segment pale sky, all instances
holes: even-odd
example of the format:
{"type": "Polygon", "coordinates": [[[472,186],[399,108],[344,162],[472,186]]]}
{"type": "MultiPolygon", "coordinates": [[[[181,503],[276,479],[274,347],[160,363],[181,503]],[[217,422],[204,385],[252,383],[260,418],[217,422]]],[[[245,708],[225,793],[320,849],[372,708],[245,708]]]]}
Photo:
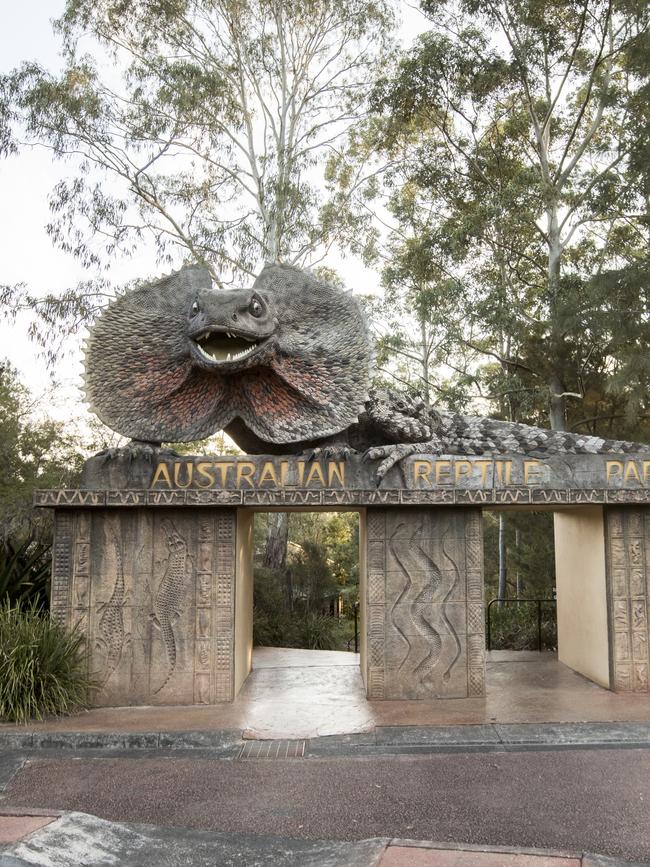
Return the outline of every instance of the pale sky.
{"type": "MultiPolygon", "coordinates": [[[[74,166],[53,160],[46,148],[22,148],[19,155],[0,160],[0,284],[25,283],[33,291],[60,291],[82,280],[100,276],[97,269],[86,269],[72,256],[56,248],[44,229],[49,219],[48,197],[55,184],[62,178],[74,173],[74,166]]],[[[5,6],[0,34],[0,73],[8,72],[25,60],[36,60],[49,70],[58,67],[58,41],[51,29],[51,20],[59,16],[65,5],[64,0],[22,0],[5,6]]],[[[12,328],[0,323],[0,358],[7,358],[20,370],[26,384],[38,395],[44,393],[49,384],[44,363],[37,358],[37,348],[29,342],[26,333],[28,320],[25,316],[12,328]]],[[[60,385],[54,398],[48,395],[48,409],[54,417],[67,418],[86,414],[78,387],[81,369],[80,339],[69,343],[69,357],[62,361],[55,373],[60,385]]],[[[112,282],[119,283],[167,269],[156,266],[153,249],[144,245],[135,257],[113,260],[110,276],[112,282]]],[[[368,270],[358,261],[334,257],[326,263],[345,274],[349,287],[358,286],[367,292],[379,282],[378,275],[368,270]]],[[[403,23],[400,34],[404,44],[409,44],[415,35],[427,27],[417,8],[403,2],[403,23]]]]}

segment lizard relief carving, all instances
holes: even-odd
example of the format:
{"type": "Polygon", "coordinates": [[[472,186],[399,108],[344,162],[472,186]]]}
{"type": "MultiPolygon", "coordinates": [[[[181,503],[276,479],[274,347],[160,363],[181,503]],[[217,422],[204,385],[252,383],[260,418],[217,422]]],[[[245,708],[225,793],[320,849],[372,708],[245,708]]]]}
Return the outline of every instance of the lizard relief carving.
{"type": "Polygon", "coordinates": [[[555,454],[590,454],[650,451],[650,446],[448,412],[403,393],[370,389],[371,342],[363,313],[355,297],[318,279],[312,274],[287,265],[267,264],[250,288],[224,290],[214,289],[208,269],[193,266],[119,296],[100,314],[87,341],[85,383],[87,400],[95,413],[114,430],[133,439],[141,450],[150,454],[164,442],[200,440],[223,428],[244,451],[250,454],[296,454],[308,450],[343,456],[351,450],[363,452],[368,460],[377,461],[377,482],[397,463],[410,454],[484,455],[519,454],[542,457],[555,454]]]}
{"type": "Polygon", "coordinates": [[[178,647],[174,626],[182,611],[183,598],[191,569],[187,541],[177,530],[171,520],[166,519],[161,522],[166,544],[169,551],[164,573],[154,600],[151,618],[153,623],[159,629],[167,660],[167,672],[163,681],[152,693],[157,694],[168,684],[176,669],[178,647]]]}

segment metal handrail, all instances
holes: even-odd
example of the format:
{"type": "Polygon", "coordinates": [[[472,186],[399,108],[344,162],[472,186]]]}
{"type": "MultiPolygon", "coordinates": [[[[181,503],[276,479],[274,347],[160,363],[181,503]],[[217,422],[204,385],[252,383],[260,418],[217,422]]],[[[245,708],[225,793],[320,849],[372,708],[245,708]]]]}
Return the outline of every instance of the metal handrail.
{"type": "Polygon", "coordinates": [[[350,651],[350,645],[353,640],[354,642],[354,652],[357,653],[359,652],[359,643],[358,620],[359,603],[358,601],[353,604],[354,620],[354,636],[348,640],[347,645],[347,650],[350,651]]]}
{"type": "Polygon", "coordinates": [[[502,602],[507,603],[515,602],[520,603],[537,603],[537,620],[538,642],[538,651],[541,652],[542,648],[542,636],[541,638],[542,626],[541,610],[543,604],[547,606],[550,605],[556,606],[557,602],[554,598],[533,599],[513,598],[502,597],[504,598],[495,598],[488,603],[487,610],[486,650],[491,651],[491,623],[490,610],[493,604],[502,602]]]}

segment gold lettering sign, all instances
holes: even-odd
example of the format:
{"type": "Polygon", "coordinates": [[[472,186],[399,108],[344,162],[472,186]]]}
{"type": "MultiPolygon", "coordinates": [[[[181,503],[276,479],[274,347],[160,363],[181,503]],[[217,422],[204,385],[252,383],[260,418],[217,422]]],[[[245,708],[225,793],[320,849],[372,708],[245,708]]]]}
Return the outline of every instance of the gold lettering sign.
{"type": "Polygon", "coordinates": [[[344,488],[346,484],[346,465],[344,461],[316,461],[276,459],[257,463],[251,460],[221,459],[215,461],[186,459],[158,462],[149,487],[159,489],[226,489],[261,490],[292,488],[344,488]]]}

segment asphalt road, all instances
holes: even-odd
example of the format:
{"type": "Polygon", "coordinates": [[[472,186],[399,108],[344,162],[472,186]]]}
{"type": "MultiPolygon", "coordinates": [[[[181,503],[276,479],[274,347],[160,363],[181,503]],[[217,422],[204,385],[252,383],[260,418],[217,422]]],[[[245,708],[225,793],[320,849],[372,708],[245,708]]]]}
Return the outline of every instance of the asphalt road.
{"type": "Polygon", "coordinates": [[[2,807],[24,806],[79,810],[112,820],[209,830],[282,835],[295,838],[347,840],[383,836],[483,844],[585,850],[640,861],[650,861],[650,749],[602,749],[504,753],[473,753],[392,757],[230,761],[199,758],[40,758],[31,761],[11,780],[2,807]]]}

